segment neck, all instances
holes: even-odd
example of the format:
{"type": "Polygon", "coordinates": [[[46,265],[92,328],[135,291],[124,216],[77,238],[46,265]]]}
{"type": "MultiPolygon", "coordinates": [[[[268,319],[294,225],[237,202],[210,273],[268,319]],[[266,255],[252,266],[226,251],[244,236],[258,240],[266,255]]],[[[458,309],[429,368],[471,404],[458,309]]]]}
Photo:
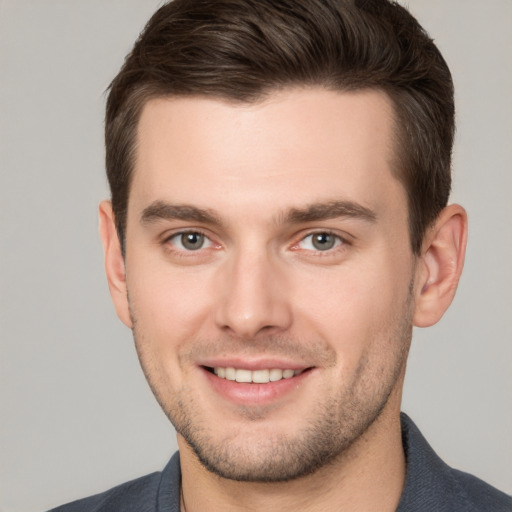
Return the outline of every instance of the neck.
{"type": "MultiPolygon", "coordinates": [[[[357,441],[334,461],[310,475],[289,482],[269,483],[238,482],[218,477],[207,470],[201,465],[184,439],[179,436],[183,495],[186,512],[213,511],[276,512],[288,509],[294,509],[306,512],[333,512],[378,510],[384,512],[395,511],[400,499],[405,478],[405,459],[402,446],[399,408],[386,406],[378,418],[357,441]]],[[[182,512],[185,508],[182,502],[182,512]]]]}

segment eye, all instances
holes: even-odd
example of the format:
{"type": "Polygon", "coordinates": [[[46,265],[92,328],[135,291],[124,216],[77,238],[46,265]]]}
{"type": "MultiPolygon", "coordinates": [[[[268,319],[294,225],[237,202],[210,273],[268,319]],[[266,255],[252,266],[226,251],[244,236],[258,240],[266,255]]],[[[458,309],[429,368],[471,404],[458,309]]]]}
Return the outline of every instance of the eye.
{"type": "Polygon", "coordinates": [[[309,235],[305,237],[299,242],[298,246],[303,249],[317,251],[327,251],[339,246],[343,243],[342,239],[338,236],[328,232],[318,232],[309,235]]]}
{"type": "Polygon", "coordinates": [[[212,243],[205,235],[199,232],[185,232],[177,233],[167,240],[179,250],[188,251],[195,251],[206,248],[210,247],[212,243]]]}

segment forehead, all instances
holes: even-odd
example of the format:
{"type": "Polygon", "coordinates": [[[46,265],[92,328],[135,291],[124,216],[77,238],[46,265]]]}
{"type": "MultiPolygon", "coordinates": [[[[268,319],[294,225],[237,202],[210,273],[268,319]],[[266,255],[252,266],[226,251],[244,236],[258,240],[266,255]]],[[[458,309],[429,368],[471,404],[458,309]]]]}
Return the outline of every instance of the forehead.
{"type": "Polygon", "coordinates": [[[130,202],[139,209],[156,200],[196,204],[201,207],[222,209],[227,214],[241,212],[259,204],[292,207],[299,203],[346,198],[370,207],[382,201],[385,189],[399,185],[392,173],[393,110],[391,102],[385,94],[379,91],[334,92],[319,88],[280,91],[273,93],[260,102],[248,104],[236,104],[216,99],[197,97],[158,98],[148,101],[142,112],[138,128],[137,153],[130,197],[130,202]]]}

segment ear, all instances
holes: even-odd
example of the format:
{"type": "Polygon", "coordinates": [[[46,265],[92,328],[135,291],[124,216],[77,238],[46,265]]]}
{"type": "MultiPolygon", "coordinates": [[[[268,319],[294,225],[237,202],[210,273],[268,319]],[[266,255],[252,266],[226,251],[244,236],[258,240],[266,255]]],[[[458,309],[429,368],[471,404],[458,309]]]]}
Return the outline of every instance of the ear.
{"type": "Polygon", "coordinates": [[[118,316],[122,322],[130,328],[133,327],[129,306],[126,282],[125,261],[121,250],[121,246],[115,224],[115,219],[110,201],[101,201],[99,208],[99,212],[100,234],[104,249],[105,263],[105,267],[111,296],[118,316]]]}
{"type": "Polygon", "coordinates": [[[414,325],[420,327],[430,326],[439,321],[453,300],[463,267],[467,237],[467,215],[464,209],[459,205],[450,205],[444,209],[438,217],[433,227],[429,229],[424,238],[421,257],[417,268],[414,325]]]}

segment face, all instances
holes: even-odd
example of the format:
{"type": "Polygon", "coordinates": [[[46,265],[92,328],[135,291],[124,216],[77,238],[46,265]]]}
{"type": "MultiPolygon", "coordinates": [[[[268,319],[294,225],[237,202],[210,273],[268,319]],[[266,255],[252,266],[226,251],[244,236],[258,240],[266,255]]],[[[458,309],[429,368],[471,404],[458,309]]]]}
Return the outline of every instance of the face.
{"type": "Polygon", "coordinates": [[[387,408],[399,409],[399,391],[412,329],[414,275],[414,259],[409,246],[406,193],[393,174],[392,107],[384,94],[374,91],[343,93],[314,89],[277,92],[261,103],[240,105],[202,98],[153,99],[147,103],[140,119],[136,165],[129,201],[125,261],[127,296],[117,308],[133,330],[140,361],[153,392],[179,434],[180,447],[193,451],[205,467],[226,478],[250,481],[282,481],[306,474],[343,455],[387,408]]]}

